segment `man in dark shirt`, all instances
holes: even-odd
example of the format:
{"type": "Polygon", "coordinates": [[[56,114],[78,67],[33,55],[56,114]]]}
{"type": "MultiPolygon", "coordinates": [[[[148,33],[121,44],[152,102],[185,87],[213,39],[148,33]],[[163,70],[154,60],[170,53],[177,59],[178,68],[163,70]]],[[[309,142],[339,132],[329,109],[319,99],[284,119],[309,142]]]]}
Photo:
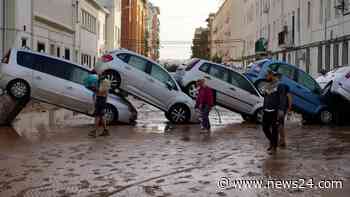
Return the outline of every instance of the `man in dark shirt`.
{"type": "Polygon", "coordinates": [[[280,126],[283,126],[283,122],[285,117],[285,114],[289,107],[289,100],[288,95],[289,91],[289,87],[279,82],[278,74],[273,72],[274,71],[269,71],[266,78],[268,83],[264,88],[263,93],[265,97],[264,100],[264,107],[263,126],[263,130],[266,136],[270,142],[270,146],[267,150],[272,152],[270,153],[275,153],[277,149],[278,144],[279,132],[280,126]]]}

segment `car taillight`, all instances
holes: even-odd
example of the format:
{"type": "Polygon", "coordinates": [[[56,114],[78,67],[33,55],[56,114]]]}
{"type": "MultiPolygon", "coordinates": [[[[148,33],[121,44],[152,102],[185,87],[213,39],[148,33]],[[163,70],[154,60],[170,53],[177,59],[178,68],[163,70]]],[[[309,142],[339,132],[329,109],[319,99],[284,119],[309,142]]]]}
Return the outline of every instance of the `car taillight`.
{"type": "Polygon", "coordinates": [[[346,74],[348,75],[344,76],[348,79],[350,79],[350,72],[346,74]]]}
{"type": "Polygon", "coordinates": [[[108,54],[109,55],[104,55],[101,57],[101,61],[104,62],[109,62],[113,60],[113,56],[108,54]]]}

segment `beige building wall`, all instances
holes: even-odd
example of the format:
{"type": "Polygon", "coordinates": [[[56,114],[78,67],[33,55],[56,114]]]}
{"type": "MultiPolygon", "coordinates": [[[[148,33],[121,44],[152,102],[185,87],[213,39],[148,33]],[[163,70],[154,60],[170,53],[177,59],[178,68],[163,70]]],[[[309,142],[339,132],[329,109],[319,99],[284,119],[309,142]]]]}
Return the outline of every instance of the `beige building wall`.
{"type": "Polygon", "coordinates": [[[105,41],[105,24],[106,18],[109,13],[100,3],[95,0],[81,0],[79,7],[79,20],[80,22],[77,28],[77,33],[79,34],[79,38],[77,40],[79,48],[77,52],[78,57],[80,57],[80,63],[88,66],[89,67],[93,67],[99,56],[106,50],[105,41]]]}
{"type": "Polygon", "coordinates": [[[121,44],[121,0],[99,0],[99,2],[111,13],[107,16],[106,25],[106,44],[107,50],[112,50],[118,48],[120,48],[121,44]]]}

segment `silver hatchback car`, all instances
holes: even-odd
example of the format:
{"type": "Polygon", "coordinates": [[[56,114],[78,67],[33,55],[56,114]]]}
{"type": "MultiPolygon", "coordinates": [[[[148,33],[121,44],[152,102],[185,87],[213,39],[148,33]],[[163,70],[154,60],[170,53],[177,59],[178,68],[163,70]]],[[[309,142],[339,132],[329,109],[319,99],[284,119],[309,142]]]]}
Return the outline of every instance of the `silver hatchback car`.
{"type": "Polygon", "coordinates": [[[164,111],[167,119],[174,123],[179,123],[198,122],[198,118],[194,108],[195,103],[189,96],[182,92],[178,84],[170,74],[160,65],[158,63],[143,56],[125,49],[118,49],[105,54],[96,64],[95,69],[97,73],[107,75],[112,82],[112,88],[121,90],[131,94],[143,101],[152,105],[164,111]]]}
{"type": "Polygon", "coordinates": [[[262,118],[263,110],[262,110],[264,98],[262,96],[252,83],[243,75],[223,65],[200,59],[194,59],[189,62],[181,78],[180,83],[186,93],[192,98],[196,98],[197,92],[196,81],[200,79],[205,79],[208,86],[212,88],[215,92],[216,100],[216,104],[223,107],[241,114],[245,120],[250,119],[256,120],[258,122],[262,122],[262,118]]]}
{"type": "MultiPolygon", "coordinates": [[[[11,49],[2,60],[0,67],[0,89],[6,90],[13,98],[18,99],[32,98],[68,109],[74,111],[91,116],[94,112],[94,107],[93,92],[84,86],[84,81],[91,73],[91,71],[79,65],[60,58],[53,57],[42,53],[35,52],[25,49],[11,49]]],[[[137,112],[130,102],[123,98],[115,95],[110,95],[107,100],[106,119],[109,124],[116,122],[129,123],[134,123],[137,118],[137,112]]]]}

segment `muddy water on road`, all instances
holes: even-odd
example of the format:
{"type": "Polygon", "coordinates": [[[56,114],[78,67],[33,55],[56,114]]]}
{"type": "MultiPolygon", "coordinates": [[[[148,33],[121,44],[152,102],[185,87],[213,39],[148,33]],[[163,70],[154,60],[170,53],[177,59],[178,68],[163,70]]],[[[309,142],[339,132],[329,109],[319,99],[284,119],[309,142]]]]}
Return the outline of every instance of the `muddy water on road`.
{"type": "MultiPolygon", "coordinates": [[[[79,115],[52,126],[39,119],[34,121],[23,118],[16,123],[15,128],[0,128],[0,196],[128,196],[235,196],[239,197],[290,196],[316,196],[345,197],[350,195],[349,182],[344,182],[344,189],[339,190],[303,189],[248,189],[242,190],[230,187],[219,191],[217,183],[221,176],[236,179],[296,179],[308,179],[312,178],[316,181],[323,179],[341,179],[346,181],[350,179],[350,127],[333,128],[316,126],[302,126],[296,121],[287,123],[288,147],[279,151],[275,156],[268,155],[265,150],[268,144],[259,126],[242,122],[241,116],[222,110],[219,117],[216,113],[212,113],[213,132],[209,135],[199,133],[199,125],[169,125],[165,119],[163,113],[153,109],[144,109],[137,126],[119,126],[111,128],[112,137],[92,139],[86,136],[91,127],[91,119],[79,115]]],[[[46,118],[46,114],[34,117],[46,118]]]]}

